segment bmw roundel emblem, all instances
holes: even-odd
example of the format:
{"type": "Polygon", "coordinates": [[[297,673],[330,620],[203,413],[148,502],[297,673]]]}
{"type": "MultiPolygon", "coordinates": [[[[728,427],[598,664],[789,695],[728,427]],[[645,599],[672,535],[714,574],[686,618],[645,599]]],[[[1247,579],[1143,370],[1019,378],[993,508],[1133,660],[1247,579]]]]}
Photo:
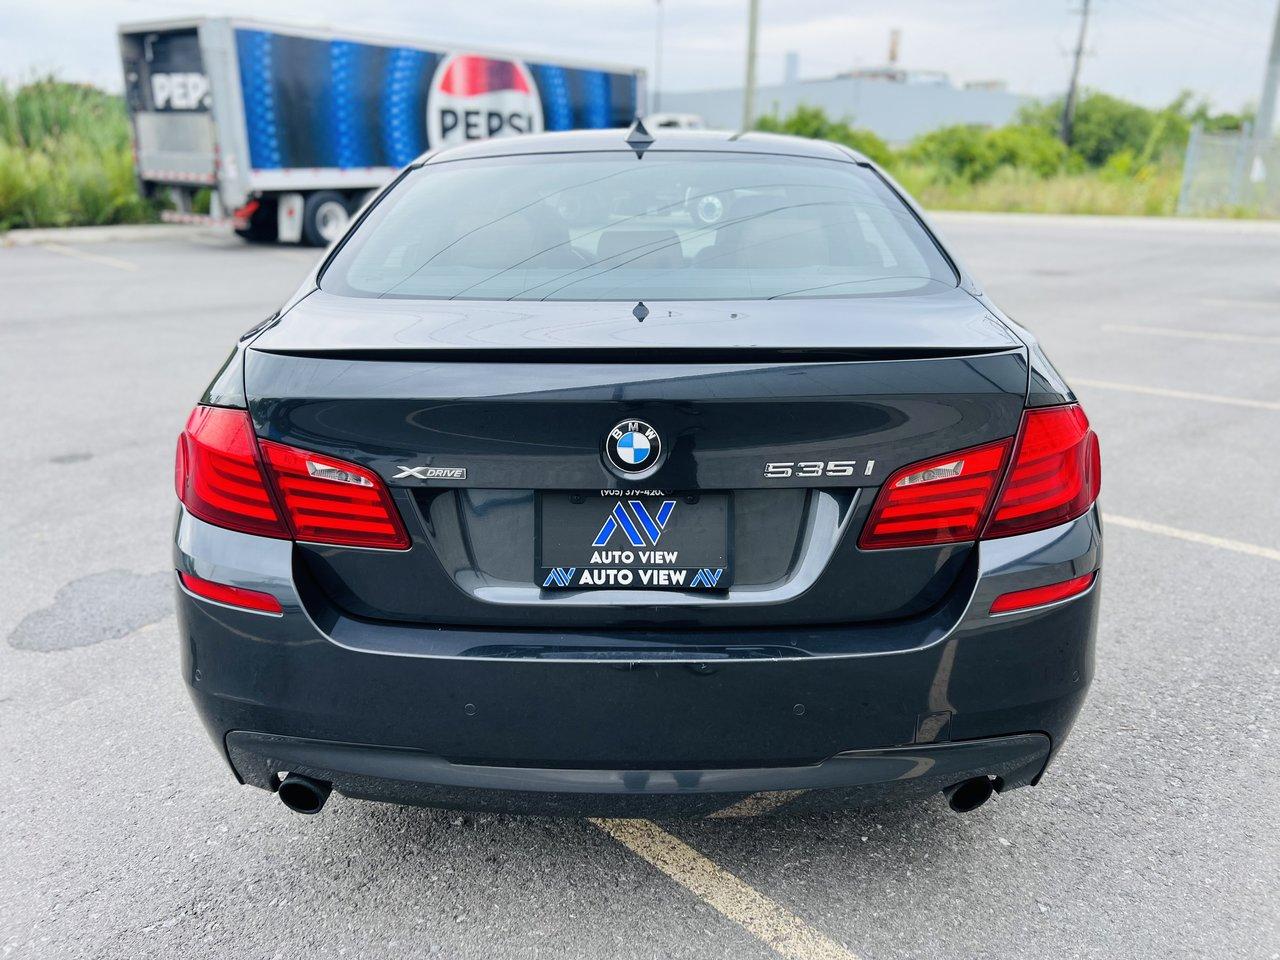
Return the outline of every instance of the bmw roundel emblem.
{"type": "Polygon", "coordinates": [[[656,430],[647,423],[637,420],[625,420],[613,427],[606,438],[605,445],[606,458],[614,469],[624,474],[638,474],[648,471],[657,465],[661,451],[661,439],[656,430]]]}

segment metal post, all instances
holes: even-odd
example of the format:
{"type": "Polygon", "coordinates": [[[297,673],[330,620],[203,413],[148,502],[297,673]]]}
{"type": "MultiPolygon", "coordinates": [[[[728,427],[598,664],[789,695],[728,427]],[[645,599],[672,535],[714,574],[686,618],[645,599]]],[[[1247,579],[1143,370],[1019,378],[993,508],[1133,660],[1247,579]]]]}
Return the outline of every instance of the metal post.
{"type": "Polygon", "coordinates": [[[1265,142],[1271,138],[1274,129],[1277,89],[1280,85],[1280,0],[1278,0],[1267,67],[1255,125],[1255,135],[1259,142],[1265,142]]]}
{"type": "Polygon", "coordinates": [[[1060,134],[1064,144],[1070,148],[1072,142],[1074,118],[1078,93],[1078,82],[1085,45],[1090,6],[1090,0],[1082,0],[1081,20],[1077,43],[1075,50],[1070,83],[1064,103],[1060,134]]]}
{"type": "Polygon", "coordinates": [[[660,110],[660,98],[663,34],[664,29],[662,0],[656,0],[656,26],[655,49],[655,61],[652,100],[652,112],[657,114],[660,110]]]}
{"type": "Polygon", "coordinates": [[[746,75],[744,93],[742,130],[746,131],[752,128],[754,120],[754,104],[756,89],[756,66],[759,0],[749,0],[748,44],[747,49],[746,75]]]}
{"type": "Polygon", "coordinates": [[[1278,0],[1269,53],[1257,115],[1251,132],[1246,128],[1242,133],[1237,158],[1231,181],[1231,202],[1233,206],[1253,206],[1251,200],[1265,196],[1265,181],[1269,173],[1261,159],[1274,133],[1277,88],[1280,84],[1280,0],[1278,0]],[[1246,179],[1250,183],[1248,199],[1244,196],[1246,179]]]}

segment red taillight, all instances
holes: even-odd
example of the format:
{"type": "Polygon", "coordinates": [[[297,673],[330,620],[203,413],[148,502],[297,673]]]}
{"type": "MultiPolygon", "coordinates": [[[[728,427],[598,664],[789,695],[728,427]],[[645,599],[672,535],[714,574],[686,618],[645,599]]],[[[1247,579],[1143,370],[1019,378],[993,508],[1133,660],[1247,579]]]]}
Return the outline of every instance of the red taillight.
{"type": "Polygon", "coordinates": [[[881,490],[858,542],[862,550],[927,545],[1010,536],[1054,526],[1083,515],[1097,498],[1100,485],[1100,458],[1098,442],[1081,407],[1075,404],[1025,412],[1017,437],[962,451],[958,451],[907,466],[891,475],[881,490]],[[1006,475],[1005,463],[1012,444],[1013,456],[1006,475]]]}
{"type": "Polygon", "coordinates": [[[410,542],[390,495],[378,475],[354,464],[269,441],[260,441],[261,450],[297,539],[303,541],[392,549],[407,549],[410,542]]]}
{"type": "Polygon", "coordinates": [[[990,610],[992,614],[1005,613],[1048,605],[1084,593],[1092,584],[1096,576],[1095,572],[1058,583],[1001,594],[992,604],[990,610]]]}
{"type": "Polygon", "coordinates": [[[175,482],[179,497],[191,514],[216,525],[246,533],[310,542],[405,550],[411,543],[388,491],[377,475],[358,465],[273,442],[256,440],[248,411],[197,406],[179,440],[175,464],[175,482]]]}
{"type": "Polygon", "coordinates": [[[883,487],[859,540],[862,550],[957,542],[976,539],[1002,475],[1011,441],[1004,440],[910,465],[891,475],[883,487]]]}
{"type": "Polygon", "coordinates": [[[179,578],[186,589],[197,596],[223,604],[266,613],[278,614],[282,613],[282,607],[277,598],[270,594],[262,592],[209,581],[184,572],[179,572],[179,578]]]}
{"type": "Polygon", "coordinates": [[[260,468],[252,424],[247,411],[197,405],[179,439],[175,468],[175,479],[179,498],[192,514],[211,523],[246,533],[286,539],[291,535],[279,515],[260,468]]]}
{"type": "Polygon", "coordinates": [[[1078,404],[1068,406],[1030,410],[1024,414],[1012,465],[995,509],[983,533],[984,538],[1004,537],[1055,526],[1084,514],[1097,498],[1100,486],[1100,455],[1097,437],[1090,428],[1088,419],[1078,404]]]}

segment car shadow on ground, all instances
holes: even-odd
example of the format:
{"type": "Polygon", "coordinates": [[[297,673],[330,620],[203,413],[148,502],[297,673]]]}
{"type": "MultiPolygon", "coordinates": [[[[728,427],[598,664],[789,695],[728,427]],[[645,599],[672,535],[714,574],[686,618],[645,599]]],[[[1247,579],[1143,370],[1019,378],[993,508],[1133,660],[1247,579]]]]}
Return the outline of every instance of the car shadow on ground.
{"type": "MultiPolygon", "coordinates": [[[[791,867],[828,858],[859,860],[867,856],[900,862],[935,850],[961,857],[972,855],[971,845],[990,843],[994,822],[981,811],[965,815],[951,813],[941,795],[924,800],[824,812],[727,818],[655,818],[651,821],[731,871],[742,861],[791,867]]],[[[528,816],[392,805],[335,797],[322,815],[334,831],[357,833],[382,849],[365,851],[375,857],[417,850],[424,851],[457,840],[515,854],[532,848],[569,866],[583,856],[584,848],[613,843],[588,818],[528,816]]]]}

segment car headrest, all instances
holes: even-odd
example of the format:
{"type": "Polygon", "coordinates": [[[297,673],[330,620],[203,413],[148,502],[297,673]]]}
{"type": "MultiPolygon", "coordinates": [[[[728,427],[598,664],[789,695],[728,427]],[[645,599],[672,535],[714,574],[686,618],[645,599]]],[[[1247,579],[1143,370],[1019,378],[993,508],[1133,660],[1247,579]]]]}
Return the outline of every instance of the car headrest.
{"type": "Polygon", "coordinates": [[[609,229],[601,235],[596,255],[596,261],[617,260],[607,265],[631,266],[640,269],[667,268],[684,266],[684,256],[678,236],[674,230],[641,230],[609,229]]]}

